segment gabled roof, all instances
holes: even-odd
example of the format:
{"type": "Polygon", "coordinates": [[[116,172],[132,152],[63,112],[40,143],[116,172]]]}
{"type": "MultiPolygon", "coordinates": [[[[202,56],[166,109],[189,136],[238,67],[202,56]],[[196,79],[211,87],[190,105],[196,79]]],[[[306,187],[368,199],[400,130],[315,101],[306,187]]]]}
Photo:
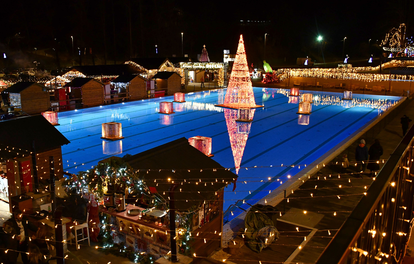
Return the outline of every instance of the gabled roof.
{"type": "Polygon", "coordinates": [[[168,59],[166,58],[136,58],[128,60],[131,61],[139,65],[148,70],[157,69],[168,59]]]}
{"type": "Polygon", "coordinates": [[[127,64],[120,64],[116,65],[107,65],[79,66],[75,66],[71,68],[74,69],[84,74],[88,77],[97,76],[116,76],[120,75],[129,74],[139,73],[141,71],[138,71],[136,67],[133,67],[127,64]]]}
{"type": "Polygon", "coordinates": [[[127,83],[131,81],[135,78],[137,77],[142,79],[145,80],[146,80],[145,78],[139,75],[133,75],[130,74],[126,75],[121,75],[119,76],[115,79],[110,82],[119,83],[127,83]]]}
{"type": "MultiPolygon", "coordinates": [[[[0,122],[0,129],[1,133],[0,142],[0,146],[8,146],[22,149],[23,150],[33,151],[33,141],[37,153],[54,149],[71,142],[64,136],[48,121],[41,115],[35,115],[37,116],[24,117],[1,121],[0,122]]],[[[2,151],[5,148],[0,147],[2,151]]]]}
{"type": "Polygon", "coordinates": [[[35,82],[18,82],[16,83],[5,90],[3,91],[6,93],[19,93],[31,86],[33,85],[37,85],[43,88],[45,88],[45,87],[35,82]]]}
{"type": "Polygon", "coordinates": [[[223,188],[237,179],[237,175],[225,169],[218,163],[190,145],[185,137],[176,140],[138,154],[123,158],[135,171],[140,170],[144,178],[146,185],[163,197],[168,202],[169,192],[173,181],[177,186],[174,193],[175,206],[178,211],[186,211],[195,206],[199,207],[205,200],[212,199],[216,194],[215,192],[223,188]]]}
{"type": "Polygon", "coordinates": [[[176,72],[159,72],[152,77],[154,79],[169,79],[173,74],[177,74],[179,76],[176,72]]]}
{"type": "Polygon", "coordinates": [[[63,87],[76,87],[78,88],[83,86],[87,83],[92,80],[97,81],[92,78],[77,78],[73,79],[70,83],[68,83],[63,87]]]}

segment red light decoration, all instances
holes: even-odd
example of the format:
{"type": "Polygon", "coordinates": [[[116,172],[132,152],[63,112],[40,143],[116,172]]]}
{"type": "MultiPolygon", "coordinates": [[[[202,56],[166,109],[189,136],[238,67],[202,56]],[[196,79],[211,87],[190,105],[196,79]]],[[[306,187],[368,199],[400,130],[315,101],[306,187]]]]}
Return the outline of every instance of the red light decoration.
{"type": "Polygon", "coordinates": [[[223,104],[217,106],[237,109],[240,108],[252,108],[263,107],[260,105],[256,105],[253,92],[250,76],[242,34],[240,38],[236,56],[235,59],[230,77],[228,86],[223,104]]]}
{"type": "Polygon", "coordinates": [[[102,139],[115,140],[123,139],[122,134],[122,124],[117,122],[110,122],[106,123],[102,123],[102,139]]]}
{"type": "Polygon", "coordinates": [[[211,155],[212,149],[212,138],[208,137],[200,136],[196,136],[188,139],[189,144],[200,151],[204,154],[209,157],[212,157],[213,155],[212,153],[211,155]]]}
{"type": "Polygon", "coordinates": [[[159,113],[167,114],[171,114],[174,113],[173,108],[173,102],[160,102],[160,109],[159,113]]]}
{"type": "MultiPolygon", "coordinates": [[[[252,122],[235,122],[238,118],[238,110],[234,109],[224,109],[224,113],[227,127],[229,135],[230,142],[235,164],[236,174],[238,174],[245,147],[247,142],[248,136],[250,132],[252,122]]],[[[250,109],[251,113],[248,113],[252,120],[254,116],[255,109],[250,109]]]]}
{"type": "Polygon", "coordinates": [[[299,88],[293,87],[290,89],[290,96],[299,96],[299,88]]]}
{"type": "Polygon", "coordinates": [[[185,102],[185,94],[180,92],[176,92],[178,93],[174,93],[174,102],[185,102]]]}
{"type": "Polygon", "coordinates": [[[53,111],[46,111],[41,113],[44,118],[48,120],[51,124],[55,126],[55,125],[59,125],[58,120],[58,113],[53,111]]]}
{"type": "Polygon", "coordinates": [[[299,114],[298,117],[298,124],[301,125],[309,125],[310,121],[310,115],[305,115],[299,114]]]}
{"type": "Polygon", "coordinates": [[[299,102],[299,107],[298,114],[309,115],[311,112],[311,103],[309,102],[301,102],[300,104],[299,102]]]}

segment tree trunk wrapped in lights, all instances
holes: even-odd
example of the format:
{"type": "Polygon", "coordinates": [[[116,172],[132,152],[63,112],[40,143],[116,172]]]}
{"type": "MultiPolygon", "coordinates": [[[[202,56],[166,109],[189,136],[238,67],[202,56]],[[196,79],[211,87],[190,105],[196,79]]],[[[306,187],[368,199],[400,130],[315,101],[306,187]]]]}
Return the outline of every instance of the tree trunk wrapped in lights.
{"type": "Polygon", "coordinates": [[[259,105],[256,105],[253,92],[247,60],[244,45],[243,36],[240,34],[240,38],[236,56],[235,59],[230,77],[229,83],[225,97],[224,103],[221,105],[217,105],[220,106],[230,108],[250,108],[263,107],[259,105]]]}

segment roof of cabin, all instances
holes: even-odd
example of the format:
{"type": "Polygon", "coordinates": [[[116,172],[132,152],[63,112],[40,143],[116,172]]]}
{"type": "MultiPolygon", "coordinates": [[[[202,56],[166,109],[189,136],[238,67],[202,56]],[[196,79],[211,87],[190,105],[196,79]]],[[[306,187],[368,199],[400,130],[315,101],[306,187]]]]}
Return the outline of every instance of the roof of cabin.
{"type": "Polygon", "coordinates": [[[115,79],[110,82],[119,83],[117,82],[122,83],[126,83],[131,81],[135,78],[137,77],[142,79],[145,80],[146,80],[145,78],[139,75],[136,75],[129,74],[125,75],[121,75],[119,76],[115,79]]]}
{"type": "MultiPolygon", "coordinates": [[[[33,144],[37,153],[55,149],[71,142],[64,136],[47,120],[41,115],[37,115],[35,116],[24,117],[1,121],[0,122],[0,129],[1,133],[0,142],[0,155],[3,155],[4,146],[8,146],[16,149],[21,149],[20,154],[23,151],[33,151],[33,144]]],[[[8,156],[12,155],[9,151],[8,156]]]]}
{"type": "Polygon", "coordinates": [[[172,75],[177,74],[179,76],[176,72],[159,72],[152,77],[154,79],[169,79],[172,75]]]}
{"type": "Polygon", "coordinates": [[[92,78],[77,78],[73,79],[70,83],[68,83],[63,87],[81,87],[83,86],[90,81],[95,80],[93,81],[97,81],[92,78]]]}
{"type": "Polygon", "coordinates": [[[200,206],[205,200],[210,199],[215,196],[217,191],[236,180],[238,176],[225,168],[215,161],[190,145],[187,139],[183,137],[165,144],[135,155],[124,158],[127,163],[135,170],[145,171],[144,177],[146,185],[163,197],[167,202],[169,197],[169,192],[173,181],[177,186],[174,193],[175,206],[177,210],[184,211],[188,211],[194,206],[200,206]]]}
{"type": "Polygon", "coordinates": [[[45,88],[45,87],[35,82],[18,82],[8,88],[4,90],[4,92],[9,93],[19,93],[31,86],[33,85],[37,85],[43,88],[45,88]]]}
{"type": "Polygon", "coordinates": [[[75,66],[71,68],[84,74],[88,77],[93,76],[114,76],[128,74],[135,74],[140,72],[137,68],[127,64],[119,64],[115,65],[99,65],[79,66],[75,66]]]}

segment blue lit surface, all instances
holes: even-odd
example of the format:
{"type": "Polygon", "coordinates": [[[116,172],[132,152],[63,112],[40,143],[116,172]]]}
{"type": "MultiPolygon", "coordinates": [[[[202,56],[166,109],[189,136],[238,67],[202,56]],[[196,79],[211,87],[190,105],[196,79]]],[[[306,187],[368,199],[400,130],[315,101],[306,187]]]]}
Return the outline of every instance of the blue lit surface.
{"type": "MultiPolygon", "coordinates": [[[[288,96],[289,90],[284,89],[254,88],[256,103],[265,107],[254,110],[253,122],[237,126],[234,119],[227,122],[236,126],[228,129],[224,111],[236,111],[214,106],[223,102],[226,89],[186,94],[186,103],[174,103],[174,115],[158,114],[160,101],[174,101],[172,96],[65,112],[59,113],[60,126],[56,127],[71,143],[62,147],[64,170],[73,173],[90,169],[100,161],[111,156],[133,155],[182,137],[204,136],[212,138],[212,158],[225,167],[235,170],[237,155],[242,156],[236,189],[233,193],[233,184],[229,185],[225,191],[224,210],[241,199],[252,204],[264,197],[288,179],[288,175],[293,176],[302,169],[339,144],[347,137],[374,120],[389,107],[402,98],[394,96],[354,95],[354,100],[341,100],[343,93],[305,91],[313,94],[312,114],[299,118],[297,99],[288,96]],[[117,141],[106,141],[101,139],[102,125],[106,122],[122,122],[122,132],[124,139],[117,141]],[[230,142],[230,135],[237,136],[239,143],[233,154],[230,142]],[[304,125],[297,124],[304,120],[304,125]]],[[[238,114],[233,112],[232,117],[238,114]]]]}

